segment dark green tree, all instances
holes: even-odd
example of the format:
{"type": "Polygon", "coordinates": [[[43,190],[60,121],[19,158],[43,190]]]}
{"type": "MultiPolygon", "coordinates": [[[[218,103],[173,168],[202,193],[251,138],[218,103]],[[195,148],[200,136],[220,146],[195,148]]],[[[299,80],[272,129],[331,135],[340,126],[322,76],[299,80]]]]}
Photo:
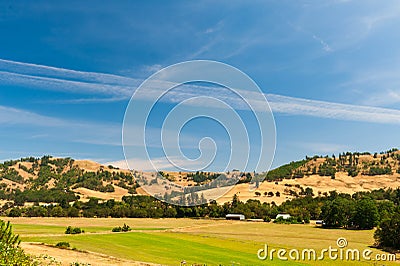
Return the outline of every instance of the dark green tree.
{"type": "Polygon", "coordinates": [[[380,247],[387,247],[389,248],[400,249],[400,213],[395,213],[390,219],[386,219],[382,221],[377,229],[374,234],[374,237],[376,241],[376,244],[380,247]]]}
{"type": "Polygon", "coordinates": [[[0,265],[12,265],[25,266],[38,265],[38,263],[33,260],[30,256],[25,254],[23,250],[19,247],[20,241],[19,236],[14,234],[12,231],[12,227],[10,222],[5,223],[4,221],[0,220],[0,265]]]}
{"type": "Polygon", "coordinates": [[[347,227],[349,224],[350,218],[354,208],[354,204],[352,200],[340,197],[336,197],[333,201],[328,201],[322,206],[321,211],[322,211],[321,216],[325,223],[325,227],[337,227],[335,228],[343,227],[347,227]]]}
{"type": "Polygon", "coordinates": [[[370,199],[363,199],[358,201],[357,201],[354,214],[352,219],[353,225],[354,226],[359,229],[371,229],[378,225],[379,219],[379,213],[375,201],[374,201],[370,199]]]}

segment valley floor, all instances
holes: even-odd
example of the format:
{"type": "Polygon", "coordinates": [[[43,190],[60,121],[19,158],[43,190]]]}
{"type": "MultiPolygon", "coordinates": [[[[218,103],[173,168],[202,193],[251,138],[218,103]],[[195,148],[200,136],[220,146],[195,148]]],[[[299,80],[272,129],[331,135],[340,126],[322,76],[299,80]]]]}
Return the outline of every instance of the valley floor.
{"type": "MultiPolygon", "coordinates": [[[[384,254],[384,252],[370,247],[374,242],[373,237],[373,230],[364,231],[348,230],[330,230],[317,227],[313,221],[308,225],[287,225],[268,223],[199,219],[100,219],[72,218],[8,218],[4,217],[3,220],[11,220],[15,233],[20,234],[23,242],[22,246],[27,252],[35,255],[46,254],[67,265],[73,262],[88,263],[95,265],[177,265],[186,260],[187,265],[195,264],[220,265],[267,265],[272,263],[269,259],[262,261],[257,258],[257,251],[267,244],[270,249],[314,249],[319,251],[330,246],[337,247],[336,242],[338,238],[345,238],[348,243],[347,248],[363,250],[368,248],[372,250],[374,254],[384,254]],[[83,235],[64,235],[66,226],[80,227],[86,231],[83,235]],[[62,241],[68,242],[79,251],[57,249],[50,246],[62,241]],[[111,228],[125,224],[130,226],[133,230],[127,233],[112,233],[111,228]]],[[[273,265],[336,265],[339,261],[333,261],[328,258],[322,261],[281,261],[274,257],[273,265]]],[[[357,262],[345,261],[346,265],[400,265],[395,262],[364,261],[357,262]]]]}

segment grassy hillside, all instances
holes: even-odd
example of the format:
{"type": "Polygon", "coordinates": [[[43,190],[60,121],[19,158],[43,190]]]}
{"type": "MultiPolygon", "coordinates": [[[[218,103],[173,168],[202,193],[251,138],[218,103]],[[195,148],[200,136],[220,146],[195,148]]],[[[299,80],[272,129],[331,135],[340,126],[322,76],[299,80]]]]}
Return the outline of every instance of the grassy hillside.
{"type": "MultiPolygon", "coordinates": [[[[280,204],[287,200],[307,194],[311,194],[315,196],[334,190],[339,192],[351,194],[361,191],[368,191],[381,188],[396,188],[400,186],[400,151],[395,148],[385,152],[372,154],[368,153],[350,152],[325,157],[319,156],[307,157],[303,160],[292,162],[272,170],[267,173],[256,175],[256,181],[265,178],[264,182],[249,183],[254,179],[254,174],[235,171],[224,174],[228,180],[234,177],[239,179],[239,184],[217,201],[223,203],[231,200],[234,194],[238,194],[244,202],[249,199],[257,199],[263,202],[273,202],[280,204]]],[[[0,163],[0,203],[4,208],[26,204],[27,202],[56,203],[63,205],[79,200],[85,202],[92,198],[121,201],[123,196],[137,194],[146,194],[143,189],[139,188],[135,179],[155,175],[118,169],[112,166],[106,166],[90,161],[76,161],[70,158],[53,158],[49,155],[41,158],[30,157],[0,163]]],[[[159,172],[161,176],[182,186],[188,186],[188,192],[195,185],[210,183],[221,174],[215,173],[189,173],[159,172]]],[[[197,192],[197,197],[212,195],[217,187],[211,185],[208,190],[197,192]]],[[[156,179],[150,181],[158,182],[156,177],[149,177],[156,179]]]]}
{"type": "Polygon", "coordinates": [[[0,164],[0,199],[4,200],[13,201],[16,205],[20,205],[25,202],[64,203],[82,199],[86,196],[79,191],[86,189],[93,192],[108,193],[114,193],[119,192],[123,194],[134,193],[137,186],[134,180],[134,176],[128,171],[117,169],[111,166],[103,166],[97,163],[88,161],[76,161],[70,158],[53,158],[50,156],[45,156],[41,158],[23,158],[18,160],[6,161],[0,164]]]}
{"type": "Polygon", "coordinates": [[[245,184],[240,184],[234,187],[226,194],[217,200],[220,204],[231,200],[234,194],[239,195],[240,199],[244,201],[251,199],[256,199],[262,202],[281,204],[286,201],[307,195],[317,196],[329,194],[330,191],[335,190],[339,193],[353,194],[357,192],[363,192],[381,189],[395,189],[400,186],[400,152],[396,148],[391,150],[379,153],[357,152],[350,152],[329,156],[321,156],[307,157],[303,160],[292,162],[260,175],[265,181],[261,183],[247,184],[252,178],[247,179],[245,184]]]}
{"type": "Polygon", "coordinates": [[[362,153],[358,152],[350,152],[342,153],[337,156],[334,155],[322,157],[320,156],[308,157],[304,160],[289,163],[268,172],[265,176],[267,180],[272,181],[295,178],[302,178],[306,176],[316,175],[323,176],[328,176],[334,179],[337,173],[344,173],[351,177],[355,177],[361,175],[368,176],[387,175],[391,175],[395,173],[400,173],[400,151],[395,148],[384,152],[371,154],[367,152],[362,153]]]}

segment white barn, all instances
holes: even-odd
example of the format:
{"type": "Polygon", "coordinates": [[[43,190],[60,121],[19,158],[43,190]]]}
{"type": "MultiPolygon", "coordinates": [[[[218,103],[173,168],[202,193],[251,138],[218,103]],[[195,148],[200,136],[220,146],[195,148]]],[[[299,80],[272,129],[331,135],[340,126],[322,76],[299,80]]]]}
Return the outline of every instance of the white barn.
{"type": "Polygon", "coordinates": [[[226,217],[227,220],[245,220],[245,216],[241,214],[227,214],[226,217]]]}
{"type": "Polygon", "coordinates": [[[285,220],[289,219],[291,216],[290,214],[278,214],[276,217],[276,219],[281,218],[285,220]]]}

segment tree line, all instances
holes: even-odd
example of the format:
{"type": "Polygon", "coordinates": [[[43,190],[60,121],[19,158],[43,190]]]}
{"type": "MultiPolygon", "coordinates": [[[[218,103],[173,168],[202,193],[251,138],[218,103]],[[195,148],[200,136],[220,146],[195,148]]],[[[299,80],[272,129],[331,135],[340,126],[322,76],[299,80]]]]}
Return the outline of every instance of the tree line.
{"type": "Polygon", "coordinates": [[[339,228],[363,230],[378,227],[375,236],[379,245],[391,245],[396,248],[400,248],[399,232],[400,228],[400,188],[395,190],[389,189],[382,189],[369,192],[358,192],[352,195],[332,191],[326,195],[315,197],[308,195],[284,202],[280,207],[273,203],[262,203],[258,200],[251,199],[243,203],[236,194],[231,201],[220,205],[214,201],[197,206],[185,207],[168,204],[149,196],[124,196],[121,202],[113,200],[102,201],[93,197],[86,203],[77,200],[72,202],[65,201],[56,205],[39,206],[25,207],[16,206],[7,209],[3,207],[0,214],[15,217],[25,216],[30,217],[107,217],[120,218],[124,217],[131,218],[198,218],[202,217],[217,218],[223,218],[230,213],[236,213],[243,214],[247,218],[270,220],[275,218],[278,213],[288,213],[298,222],[307,223],[311,220],[323,220],[325,228],[339,228]],[[390,236],[393,240],[386,240],[390,236]]]}

